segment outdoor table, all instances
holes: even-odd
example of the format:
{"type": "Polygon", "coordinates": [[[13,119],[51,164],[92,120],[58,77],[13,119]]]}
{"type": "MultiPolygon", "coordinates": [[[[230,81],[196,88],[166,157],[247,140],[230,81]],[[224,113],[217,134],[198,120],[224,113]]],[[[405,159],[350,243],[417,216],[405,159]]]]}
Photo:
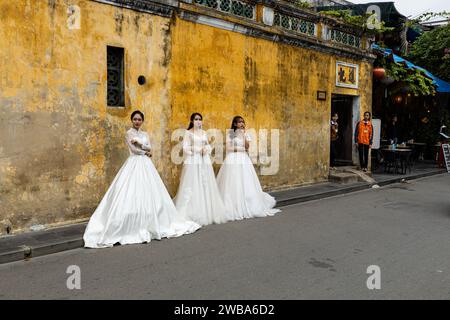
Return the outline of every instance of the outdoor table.
{"type": "Polygon", "coordinates": [[[407,142],[406,144],[410,145],[425,146],[426,146],[426,143],[416,142],[407,142]]]}
{"type": "Polygon", "coordinates": [[[411,169],[410,157],[412,153],[412,149],[404,149],[406,148],[397,149],[383,148],[382,151],[384,155],[385,167],[385,172],[389,172],[389,167],[394,167],[394,173],[398,173],[398,164],[400,163],[401,174],[406,174],[406,170],[409,168],[410,173],[411,169]]]}
{"type": "Polygon", "coordinates": [[[418,156],[418,160],[424,160],[424,148],[425,148],[427,144],[426,143],[418,142],[414,142],[412,143],[407,143],[407,145],[413,146],[413,147],[418,149],[417,152],[418,156]]]}

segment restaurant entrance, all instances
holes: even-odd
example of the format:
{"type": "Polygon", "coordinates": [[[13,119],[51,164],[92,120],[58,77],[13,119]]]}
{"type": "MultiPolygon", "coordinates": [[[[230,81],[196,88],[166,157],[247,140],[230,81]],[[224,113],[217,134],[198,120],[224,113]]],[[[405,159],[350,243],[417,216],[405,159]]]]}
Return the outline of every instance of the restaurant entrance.
{"type": "Polygon", "coordinates": [[[339,137],[336,144],[336,166],[347,166],[353,164],[352,158],[353,158],[352,150],[353,142],[353,126],[352,122],[353,114],[354,96],[333,94],[331,100],[331,113],[337,112],[339,118],[338,121],[339,126],[338,129],[338,135],[339,137]]]}

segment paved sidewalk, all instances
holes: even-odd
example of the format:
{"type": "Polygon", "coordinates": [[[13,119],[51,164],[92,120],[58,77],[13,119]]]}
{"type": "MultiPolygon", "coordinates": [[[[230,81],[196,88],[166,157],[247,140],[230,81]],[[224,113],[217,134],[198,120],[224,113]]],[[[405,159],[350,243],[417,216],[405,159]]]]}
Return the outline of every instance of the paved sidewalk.
{"type": "MultiPolygon", "coordinates": [[[[80,223],[67,226],[38,231],[0,237],[0,264],[11,262],[82,247],[83,243],[82,237],[87,223],[80,223]]],[[[373,173],[372,176],[376,182],[374,183],[360,182],[349,184],[340,184],[332,182],[327,182],[280,191],[270,193],[277,199],[277,207],[281,207],[297,203],[320,199],[362,190],[371,188],[375,184],[382,186],[407,180],[411,180],[446,172],[445,170],[430,166],[425,165],[416,168],[412,173],[404,175],[398,175],[379,173],[373,173]]]]}

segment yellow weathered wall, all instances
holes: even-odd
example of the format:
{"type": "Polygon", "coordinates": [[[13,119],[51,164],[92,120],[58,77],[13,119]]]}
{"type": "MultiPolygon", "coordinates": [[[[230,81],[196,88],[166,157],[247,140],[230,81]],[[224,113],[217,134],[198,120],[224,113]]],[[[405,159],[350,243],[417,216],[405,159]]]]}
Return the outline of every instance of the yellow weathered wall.
{"type": "Polygon", "coordinates": [[[371,110],[371,66],[368,62],[355,61],[311,50],[291,46],[256,38],[178,19],[172,31],[172,58],[170,66],[171,92],[173,115],[170,120],[171,127],[182,127],[187,125],[189,116],[193,112],[203,113],[205,128],[228,129],[234,115],[240,115],[245,118],[247,127],[258,129],[280,129],[280,169],[277,175],[260,177],[263,185],[270,189],[315,182],[326,180],[328,176],[329,154],[329,126],[331,102],[331,93],[339,94],[360,95],[362,111],[371,110]],[[336,60],[359,64],[359,90],[335,87],[335,64],[336,60]],[[321,101],[316,99],[317,90],[327,90],[327,101],[321,101]]]}
{"type": "MultiPolygon", "coordinates": [[[[167,118],[164,112],[169,106],[167,92],[167,60],[170,53],[169,19],[88,1],[36,0],[0,1],[0,68],[1,72],[0,95],[0,222],[13,224],[13,231],[39,223],[55,223],[74,220],[90,216],[128,154],[124,141],[124,134],[130,123],[129,118],[132,109],[139,108],[154,121],[151,129],[148,122],[144,126],[152,135],[152,141],[157,153],[165,136],[167,118]],[[116,45],[126,48],[126,109],[106,108],[106,45],[116,45]],[[69,30],[67,26],[67,5],[78,5],[81,9],[81,30],[69,30]],[[140,74],[146,75],[148,82],[143,86],[137,85],[137,79],[140,74]]],[[[161,161],[156,156],[155,162],[160,167],[161,161]]]]}
{"type": "Polygon", "coordinates": [[[12,224],[14,233],[35,224],[56,224],[89,218],[128,154],[123,137],[130,125],[129,116],[132,110],[141,109],[146,116],[144,127],[150,134],[154,151],[153,161],[173,197],[178,186],[181,165],[175,165],[170,162],[171,134],[174,129],[186,127],[191,113],[197,111],[203,113],[206,128],[227,129],[234,114],[242,115],[250,128],[280,129],[280,170],[277,175],[260,177],[266,190],[326,180],[328,174],[330,93],[361,95],[361,111],[371,110],[371,64],[339,58],[337,59],[360,64],[360,90],[335,88],[335,56],[276,43],[185,21],[175,17],[170,19],[85,0],[17,0],[0,2],[0,225],[12,224]],[[106,106],[106,45],[125,47],[126,108],[113,108],[106,106]],[[69,30],[67,26],[67,5],[78,5],[81,9],[81,30],[69,30]],[[316,101],[316,90],[327,90],[327,101],[316,101]],[[136,79],[143,74],[147,79],[145,86],[139,86],[136,79]]]}

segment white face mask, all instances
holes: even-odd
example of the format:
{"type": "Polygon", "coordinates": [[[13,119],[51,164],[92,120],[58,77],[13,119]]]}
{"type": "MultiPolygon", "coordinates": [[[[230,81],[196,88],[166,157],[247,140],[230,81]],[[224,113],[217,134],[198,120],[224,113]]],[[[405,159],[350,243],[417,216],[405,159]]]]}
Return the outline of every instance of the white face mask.
{"type": "Polygon", "coordinates": [[[202,120],[194,120],[194,126],[197,128],[201,128],[202,126],[202,120]]]}

